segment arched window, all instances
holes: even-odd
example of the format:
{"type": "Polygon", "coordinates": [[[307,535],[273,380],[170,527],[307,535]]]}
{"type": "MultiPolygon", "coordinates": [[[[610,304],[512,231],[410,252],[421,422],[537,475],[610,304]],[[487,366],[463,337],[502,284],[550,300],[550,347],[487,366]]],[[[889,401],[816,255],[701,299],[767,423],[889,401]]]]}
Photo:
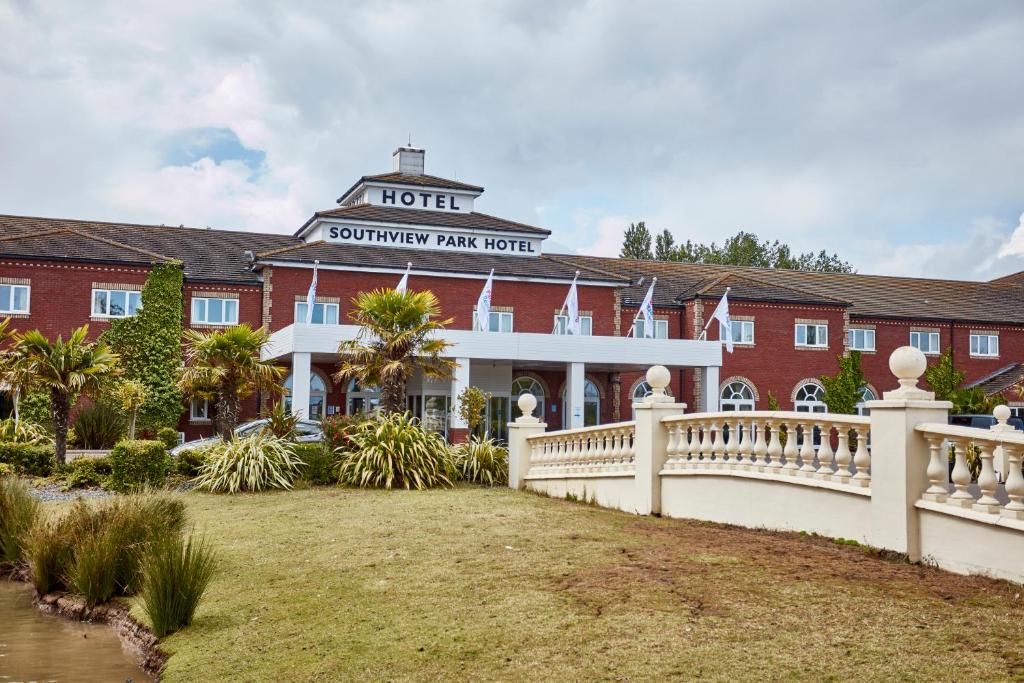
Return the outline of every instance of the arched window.
{"type": "Polygon", "coordinates": [[[380,400],[380,393],[378,388],[374,387],[362,387],[356,379],[352,379],[349,384],[346,393],[346,413],[350,415],[373,413],[379,406],[380,400]]]}
{"type": "MultiPolygon", "coordinates": [[[[584,408],[583,412],[584,426],[593,426],[599,424],[600,420],[600,392],[596,384],[592,380],[584,378],[584,408]]],[[[565,390],[563,390],[562,395],[563,410],[562,415],[562,420],[563,428],[568,428],[571,408],[567,403],[565,390]]]]}
{"type": "MultiPolygon", "coordinates": [[[[632,394],[632,401],[637,402],[641,401],[652,394],[652,388],[646,380],[640,380],[634,387],[632,394]]],[[[672,396],[671,386],[666,386],[665,391],[666,395],[672,396]]]]}
{"type": "Polygon", "coordinates": [[[856,405],[856,413],[859,415],[869,415],[869,410],[865,404],[868,401],[873,401],[877,398],[872,390],[868,387],[864,387],[861,391],[861,399],[856,405]]]}
{"type": "Polygon", "coordinates": [[[823,413],[827,412],[827,407],[823,400],[824,390],[819,384],[808,382],[799,387],[795,394],[794,402],[796,411],[800,412],[823,413]]]}
{"type": "Polygon", "coordinates": [[[753,411],[755,407],[755,400],[753,392],[749,385],[742,381],[737,380],[729,383],[723,389],[721,395],[720,409],[723,411],[753,411]]]}
{"type": "Polygon", "coordinates": [[[511,400],[514,405],[522,393],[530,393],[536,398],[537,406],[534,412],[534,417],[544,418],[545,398],[544,390],[539,381],[532,377],[527,376],[523,376],[514,380],[511,386],[511,400]]]}
{"type": "MultiPolygon", "coordinates": [[[[326,381],[315,371],[311,371],[309,386],[309,405],[303,419],[320,420],[324,417],[327,395],[326,381]]],[[[284,399],[286,410],[291,410],[292,401],[293,375],[289,375],[284,382],[284,387],[288,392],[284,399]]]]}

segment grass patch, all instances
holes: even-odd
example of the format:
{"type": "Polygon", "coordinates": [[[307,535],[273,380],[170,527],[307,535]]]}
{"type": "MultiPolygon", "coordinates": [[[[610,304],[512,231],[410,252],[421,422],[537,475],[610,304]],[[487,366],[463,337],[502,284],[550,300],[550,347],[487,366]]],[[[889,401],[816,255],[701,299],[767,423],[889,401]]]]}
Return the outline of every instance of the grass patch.
{"type": "Polygon", "coordinates": [[[163,646],[172,654],[163,680],[617,680],[949,680],[1012,680],[1024,676],[1024,611],[1018,586],[982,578],[957,576],[926,567],[894,562],[828,540],[668,519],[643,518],[499,488],[462,487],[424,491],[386,491],[327,488],[226,497],[201,494],[187,496],[189,515],[218,553],[218,570],[189,628],[167,637],[163,646]]]}

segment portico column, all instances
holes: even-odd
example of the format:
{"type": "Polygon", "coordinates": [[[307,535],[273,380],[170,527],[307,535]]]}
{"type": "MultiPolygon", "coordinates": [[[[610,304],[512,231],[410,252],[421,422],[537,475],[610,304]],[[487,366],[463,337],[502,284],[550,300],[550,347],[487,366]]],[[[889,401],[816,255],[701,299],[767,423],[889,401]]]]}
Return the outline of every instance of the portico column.
{"type": "Polygon", "coordinates": [[[468,438],[468,424],[459,416],[459,396],[470,384],[470,358],[456,358],[457,365],[454,371],[451,383],[451,402],[449,426],[450,430],[450,438],[451,442],[462,441],[468,438]]]}
{"type": "Polygon", "coordinates": [[[720,395],[719,396],[720,367],[706,367],[704,370],[704,378],[703,389],[704,393],[703,408],[703,412],[718,412],[720,395]]]}
{"type": "Polygon", "coordinates": [[[310,398],[311,363],[311,354],[307,352],[293,352],[292,357],[292,375],[291,408],[292,414],[301,418],[307,418],[310,398]]]}
{"type": "Polygon", "coordinates": [[[568,363],[566,371],[566,396],[564,409],[568,411],[566,423],[568,428],[573,429],[584,427],[584,363],[568,363]]]}

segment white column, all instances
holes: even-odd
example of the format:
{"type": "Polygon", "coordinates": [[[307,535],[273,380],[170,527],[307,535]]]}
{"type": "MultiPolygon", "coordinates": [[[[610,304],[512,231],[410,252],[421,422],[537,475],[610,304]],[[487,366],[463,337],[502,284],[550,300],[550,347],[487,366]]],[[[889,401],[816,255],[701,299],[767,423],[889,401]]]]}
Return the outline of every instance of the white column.
{"type": "Polygon", "coordinates": [[[703,412],[718,412],[720,397],[719,391],[720,375],[720,367],[705,367],[703,375],[704,382],[703,387],[703,404],[702,408],[703,412]]]}
{"type": "Polygon", "coordinates": [[[450,427],[456,429],[468,429],[468,424],[459,415],[458,406],[459,396],[463,390],[467,388],[470,384],[470,359],[466,358],[456,358],[457,366],[453,374],[451,385],[451,400],[450,427]]]}
{"type": "Polygon", "coordinates": [[[564,409],[567,413],[566,425],[569,430],[584,427],[584,363],[568,363],[566,370],[566,396],[564,409]]]}
{"type": "Polygon", "coordinates": [[[310,399],[311,359],[311,354],[307,352],[293,352],[292,357],[292,375],[291,408],[292,414],[301,418],[307,418],[310,399]]]}
{"type": "Polygon", "coordinates": [[[634,444],[636,496],[634,502],[634,513],[642,515],[661,513],[661,471],[667,458],[668,430],[661,422],[662,418],[685,412],[686,403],[675,403],[665,390],[670,383],[671,373],[663,366],[653,366],[646,372],[646,379],[652,390],[652,394],[641,401],[633,404],[635,415],[635,431],[634,444]]]}

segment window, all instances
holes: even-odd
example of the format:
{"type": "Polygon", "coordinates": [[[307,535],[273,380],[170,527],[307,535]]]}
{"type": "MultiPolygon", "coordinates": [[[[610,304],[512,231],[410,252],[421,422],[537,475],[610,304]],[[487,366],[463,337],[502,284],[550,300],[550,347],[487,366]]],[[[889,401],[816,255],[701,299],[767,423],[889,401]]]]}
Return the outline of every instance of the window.
{"type": "Polygon", "coordinates": [[[970,355],[975,356],[984,356],[993,357],[998,356],[999,352],[998,343],[999,340],[998,335],[986,334],[970,334],[970,355]]]}
{"type": "Polygon", "coordinates": [[[795,408],[797,412],[823,413],[827,412],[827,407],[823,400],[824,389],[820,385],[808,382],[800,386],[795,395],[795,408]]]}
{"type": "MultiPolygon", "coordinates": [[[[651,395],[652,395],[653,391],[647,380],[642,380],[635,385],[632,394],[632,398],[633,402],[639,402],[651,395]]],[[[672,396],[671,386],[667,386],[665,389],[665,395],[672,396]]]]}
{"type": "Polygon", "coordinates": [[[755,408],[755,401],[753,392],[749,385],[742,381],[732,381],[723,388],[721,395],[720,408],[723,411],[753,411],[755,408]]]}
{"type": "Polygon", "coordinates": [[[875,351],[875,329],[850,328],[848,342],[850,350],[863,351],[875,351]]]}
{"type": "MultiPolygon", "coordinates": [[[[314,371],[311,371],[309,385],[309,404],[303,419],[312,420],[320,420],[324,417],[327,393],[326,384],[323,378],[314,371]]],[[[285,409],[290,413],[292,404],[293,375],[289,375],[283,384],[288,393],[284,397],[285,409]]]]}
{"type": "MultiPolygon", "coordinates": [[[[733,344],[754,344],[754,322],[746,320],[731,320],[731,333],[733,344]]],[[[724,325],[720,324],[719,328],[720,340],[727,340],[727,334],[724,325]]]]}
{"type": "Polygon", "coordinates": [[[202,398],[193,398],[190,405],[190,421],[210,421],[210,416],[209,403],[208,399],[202,398]]]}
{"type": "Polygon", "coordinates": [[[0,285],[0,313],[9,314],[13,313],[20,314],[27,314],[29,311],[30,288],[26,285],[0,285]]]}
{"type": "Polygon", "coordinates": [[[511,398],[513,402],[517,401],[519,396],[525,393],[530,393],[536,398],[537,406],[534,411],[534,417],[544,418],[545,395],[542,385],[534,378],[527,376],[523,376],[514,380],[511,386],[511,398]]]}
{"type": "MultiPolygon", "coordinates": [[[[661,339],[668,339],[668,320],[662,320],[656,319],[654,322],[654,338],[661,339]]],[[[645,338],[645,322],[641,319],[637,319],[634,323],[634,338],[645,338]]]]}
{"type": "MultiPolygon", "coordinates": [[[[333,325],[338,324],[339,316],[339,304],[335,303],[315,303],[313,309],[312,324],[320,324],[333,325]]],[[[307,319],[307,303],[303,301],[295,303],[295,322],[305,324],[307,319]]]]}
{"type": "Polygon", "coordinates": [[[828,343],[827,337],[828,333],[828,326],[823,324],[807,324],[799,323],[795,325],[795,342],[796,346],[805,347],[827,347],[828,343]]]}
{"type": "Polygon", "coordinates": [[[939,336],[938,332],[917,331],[911,331],[910,336],[910,345],[918,349],[926,354],[939,354],[939,336]]]}
{"type": "Polygon", "coordinates": [[[192,324],[233,325],[238,323],[238,300],[222,298],[202,298],[192,297],[192,324]]]}
{"type": "Polygon", "coordinates": [[[499,332],[508,333],[513,331],[513,313],[509,311],[493,311],[489,313],[489,332],[499,332]]]}
{"type": "Polygon", "coordinates": [[[869,410],[865,404],[868,401],[873,401],[877,398],[872,390],[865,386],[861,391],[861,398],[855,407],[857,415],[865,416],[869,414],[869,410]]]}
{"type": "MultiPolygon", "coordinates": [[[[580,315],[580,335],[592,335],[592,316],[586,315],[580,315]]],[[[566,334],[566,325],[569,318],[565,315],[556,315],[554,319],[555,325],[555,333],[562,335],[566,334]]]]}
{"type": "Polygon", "coordinates": [[[92,316],[119,318],[134,316],[141,307],[141,292],[103,289],[92,289],[92,316]]]}
{"type": "Polygon", "coordinates": [[[375,412],[379,406],[380,402],[380,391],[375,387],[368,387],[364,388],[357,380],[353,379],[349,384],[346,391],[346,414],[352,415],[371,414],[375,412]]]}
{"type": "MultiPolygon", "coordinates": [[[[584,385],[583,426],[593,426],[599,424],[600,420],[600,393],[596,384],[589,379],[584,379],[584,385]]],[[[567,395],[564,389],[562,395],[562,400],[564,408],[562,412],[563,428],[568,428],[572,407],[567,405],[567,395]]]]}

